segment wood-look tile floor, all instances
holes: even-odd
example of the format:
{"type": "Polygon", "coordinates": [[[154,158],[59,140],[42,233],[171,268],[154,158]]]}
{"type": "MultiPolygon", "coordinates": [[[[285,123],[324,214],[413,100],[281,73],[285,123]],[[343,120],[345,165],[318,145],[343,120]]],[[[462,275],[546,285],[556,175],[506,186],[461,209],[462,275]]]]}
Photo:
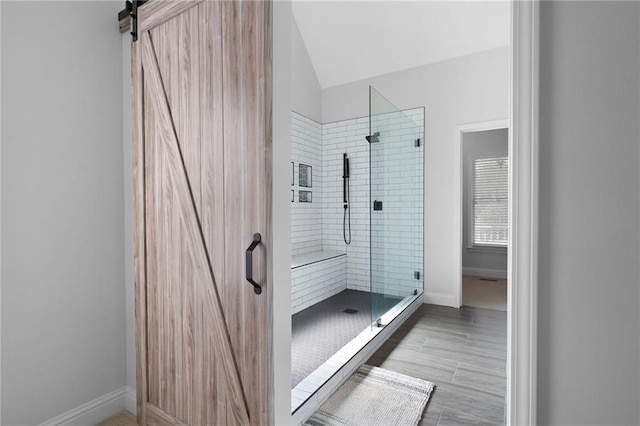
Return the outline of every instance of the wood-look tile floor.
{"type": "Polygon", "coordinates": [[[136,426],[138,425],[136,417],[132,414],[128,412],[124,411],[100,423],[95,426],[136,426]]]}
{"type": "Polygon", "coordinates": [[[452,425],[483,424],[504,425],[506,382],[506,361],[507,319],[506,312],[470,307],[465,307],[458,309],[434,305],[423,304],[366,363],[433,382],[435,388],[419,425],[452,425]]]}
{"type": "Polygon", "coordinates": [[[507,311],[507,279],[497,279],[466,275],[462,276],[462,288],[463,286],[462,297],[463,305],[496,310],[507,311]]]}

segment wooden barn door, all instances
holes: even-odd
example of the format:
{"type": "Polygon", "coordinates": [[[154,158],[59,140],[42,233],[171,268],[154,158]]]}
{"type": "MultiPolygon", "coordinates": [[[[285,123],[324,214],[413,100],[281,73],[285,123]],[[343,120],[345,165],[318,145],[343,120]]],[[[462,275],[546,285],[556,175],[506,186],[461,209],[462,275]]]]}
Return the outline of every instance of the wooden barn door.
{"type": "Polygon", "coordinates": [[[138,41],[132,43],[136,264],[136,303],[138,366],[138,416],[140,424],[228,425],[269,424],[270,373],[271,245],[271,3],[247,1],[204,1],[152,0],[137,9],[138,41]],[[262,236],[252,253],[246,253],[256,234],[262,236]],[[249,278],[262,288],[260,295],[249,278]]]}

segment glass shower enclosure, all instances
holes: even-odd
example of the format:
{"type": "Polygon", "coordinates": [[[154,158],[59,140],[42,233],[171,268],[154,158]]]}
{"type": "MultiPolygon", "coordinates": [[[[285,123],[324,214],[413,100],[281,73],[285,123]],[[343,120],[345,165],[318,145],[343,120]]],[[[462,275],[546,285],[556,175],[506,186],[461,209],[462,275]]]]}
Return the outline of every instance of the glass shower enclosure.
{"type": "Polygon", "coordinates": [[[385,326],[390,313],[404,306],[405,302],[422,293],[423,287],[423,182],[424,145],[421,135],[421,129],[408,115],[401,111],[370,85],[369,92],[369,162],[370,184],[370,252],[371,314],[372,326],[385,326]]]}

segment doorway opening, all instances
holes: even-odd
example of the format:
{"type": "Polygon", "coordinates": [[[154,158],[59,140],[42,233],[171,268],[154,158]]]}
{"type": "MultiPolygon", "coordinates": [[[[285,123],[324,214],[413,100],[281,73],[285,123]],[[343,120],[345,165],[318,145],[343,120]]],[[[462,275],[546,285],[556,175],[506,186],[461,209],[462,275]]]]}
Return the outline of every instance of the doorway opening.
{"type": "Polygon", "coordinates": [[[491,129],[462,131],[460,136],[462,169],[461,190],[462,195],[461,294],[461,305],[507,312],[507,262],[509,229],[508,212],[508,186],[509,178],[508,127],[491,129]]]}
{"type": "MultiPolygon", "coordinates": [[[[508,273],[514,286],[508,297],[509,310],[508,316],[506,421],[510,423],[534,423],[535,415],[535,328],[535,276],[536,219],[537,135],[535,128],[537,117],[537,79],[537,56],[538,2],[525,3],[511,2],[511,34],[510,39],[513,44],[509,50],[510,75],[509,114],[508,126],[512,131],[509,140],[510,155],[513,160],[509,173],[512,184],[509,190],[509,215],[513,227],[509,239],[511,249],[508,253],[508,273]]],[[[461,300],[462,294],[461,287],[457,296],[442,292],[437,288],[428,295],[433,302],[452,306],[461,300]]],[[[430,257],[437,271],[441,269],[436,258],[430,257]]],[[[455,240],[448,240],[460,254],[459,246],[455,240]]],[[[323,108],[332,99],[324,96],[323,108]]],[[[335,120],[330,109],[330,122],[335,120]]],[[[447,282],[455,285],[452,277],[447,282]]],[[[287,73],[291,65],[286,63],[287,73]]],[[[352,105],[343,102],[345,108],[352,105]]],[[[312,14],[316,19],[318,14],[312,14]]]]}

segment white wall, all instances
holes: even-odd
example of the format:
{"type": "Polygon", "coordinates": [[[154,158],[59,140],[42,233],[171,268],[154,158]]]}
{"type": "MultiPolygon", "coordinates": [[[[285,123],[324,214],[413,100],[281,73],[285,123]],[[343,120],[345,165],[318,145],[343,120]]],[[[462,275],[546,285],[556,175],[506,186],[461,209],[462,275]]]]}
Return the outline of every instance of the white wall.
{"type": "Polygon", "coordinates": [[[38,424],[125,385],[125,336],[123,235],[122,68],[121,43],[115,20],[120,2],[2,2],[2,254],[2,424],[38,424]]]}
{"type": "Polygon", "coordinates": [[[509,47],[503,47],[484,52],[326,89],[322,91],[322,122],[327,122],[368,115],[368,85],[372,85],[401,110],[421,106],[426,107],[425,128],[425,278],[425,302],[455,306],[457,289],[460,279],[460,261],[461,221],[452,212],[458,211],[460,199],[460,176],[458,168],[459,154],[456,150],[456,126],[471,123],[506,119],[508,114],[509,67],[509,47]]]}
{"type": "Polygon", "coordinates": [[[470,157],[479,155],[508,154],[508,129],[496,129],[492,130],[465,132],[462,139],[463,195],[463,215],[462,219],[463,229],[462,252],[462,264],[463,272],[467,269],[498,271],[506,277],[507,273],[507,249],[493,248],[486,249],[480,248],[468,249],[469,241],[469,219],[470,209],[469,190],[472,184],[471,178],[470,157]]]}
{"type": "Polygon", "coordinates": [[[540,21],[540,136],[538,339],[538,424],[639,424],[639,336],[640,328],[639,305],[639,148],[640,130],[638,126],[640,78],[639,60],[640,10],[638,2],[541,2],[540,21]]]}
{"type": "Polygon", "coordinates": [[[295,19],[291,19],[291,33],[292,59],[291,63],[292,71],[291,78],[292,110],[307,117],[312,119],[317,122],[321,122],[321,88],[317,76],[310,59],[295,19]]]}
{"type": "Polygon", "coordinates": [[[273,400],[274,408],[270,413],[271,423],[277,425],[291,424],[291,394],[290,390],[291,356],[291,213],[290,191],[291,127],[292,94],[291,90],[292,36],[291,32],[292,18],[291,1],[274,1],[273,6],[273,161],[272,238],[273,305],[271,323],[273,332],[272,351],[274,366],[273,400]]]}

